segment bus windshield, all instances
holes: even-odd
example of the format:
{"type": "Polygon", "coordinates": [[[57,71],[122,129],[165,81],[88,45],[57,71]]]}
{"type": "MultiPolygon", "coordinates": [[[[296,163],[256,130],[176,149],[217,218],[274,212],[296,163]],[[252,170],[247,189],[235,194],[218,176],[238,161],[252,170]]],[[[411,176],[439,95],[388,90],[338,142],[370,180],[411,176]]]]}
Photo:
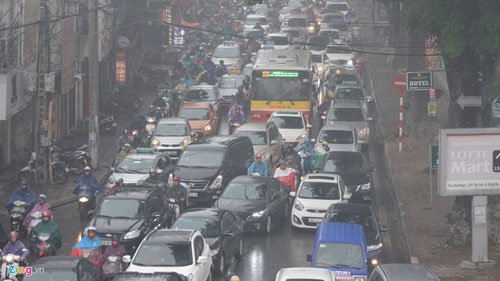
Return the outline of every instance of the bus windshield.
{"type": "Polygon", "coordinates": [[[279,101],[288,101],[286,100],[295,101],[306,101],[310,100],[310,83],[304,82],[302,78],[256,78],[254,83],[252,87],[253,95],[252,100],[279,101]]]}

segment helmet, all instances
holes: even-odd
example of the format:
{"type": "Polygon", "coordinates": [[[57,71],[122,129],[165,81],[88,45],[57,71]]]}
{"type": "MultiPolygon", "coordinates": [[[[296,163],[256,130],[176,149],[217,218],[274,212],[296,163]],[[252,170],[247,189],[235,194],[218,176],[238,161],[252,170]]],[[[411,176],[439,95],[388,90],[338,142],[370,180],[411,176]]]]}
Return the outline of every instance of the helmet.
{"type": "Polygon", "coordinates": [[[28,181],[24,179],[21,181],[21,185],[28,185],[28,181]]]}
{"type": "Polygon", "coordinates": [[[279,164],[282,165],[282,164],[286,164],[286,161],[282,159],[280,161],[279,159],[279,164]]]}
{"type": "Polygon", "coordinates": [[[91,168],[88,166],[87,165],[84,169],[84,171],[91,171],[91,168]]]}
{"type": "Polygon", "coordinates": [[[237,275],[233,275],[230,279],[230,281],[240,281],[240,279],[237,275]]]}
{"type": "Polygon", "coordinates": [[[116,235],[116,234],[112,236],[112,241],[120,241],[120,239],[119,235],[116,235]]]}
{"type": "Polygon", "coordinates": [[[154,109],[154,105],[150,105],[149,108],[150,109],[154,109]]]}
{"type": "Polygon", "coordinates": [[[248,83],[252,80],[251,79],[249,75],[245,75],[244,80],[247,84],[248,83]]]}
{"type": "Polygon", "coordinates": [[[329,91],[328,96],[330,98],[334,98],[334,93],[331,91],[329,91]]]}
{"type": "Polygon", "coordinates": [[[328,142],[327,141],[323,141],[322,144],[324,147],[325,145],[328,146],[328,142]]]}
{"type": "Polygon", "coordinates": [[[118,183],[123,183],[124,182],[123,178],[120,177],[116,179],[115,182],[118,183]]]}
{"type": "Polygon", "coordinates": [[[241,112],[242,108],[240,105],[237,105],[235,109],[236,110],[240,110],[241,112]]]}
{"type": "Polygon", "coordinates": [[[149,173],[152,174],[152,173],[156,174],[157,170],[156,172],[156,169],[152,168],[150,170],[149,168],[149,173]]]}
{"type": "Polygon", "coordinates": [[[224,64],[224,60],[220,60],[219,64],[220,63],[222,66],[224,64]]]}
{"type": "Polygon", "coordinates": [[[173,180],[175,181],[177,181],[175,180],[180,181],[180,176],[176,175],[174,177],[173,175],[173,180]]]}
{"type": "Polygon", "coordinates": [[[46,198],[47,198],[45,194],[41,194],[37,197],[39,198],[43,198],[42,199],[46,200],[46,198]]]}
{"type": "Polygon", "coordinates": [[[50,217],[51,215],[51,211],[50,210],[46,210],[42,212],[42,217],[50,217]]]}
{"type": "Polygon", "coordinates": [[[309,143],[310,141],[310,140],[307,136],[304,140],[305,143],[309,143]]]}
{"type": "Polygon", "coordinates": [[[197,136],[196,132],[191,132],[191,136],[193,137],[197,137],[197,136]]]}
{"type": "Polygon", "coordinates": [[[9,234],[9,239],[13,237],[15,237],[17,240],[18,236],[18,232],[16,231],[11,231],[9,234]]]}
{"type": "Polygon", "coordinates": [[[91,231],[96,232],[96,228],[94,226],[90,226],[87,228],[87,232],[91,231]]]}
{"type": "Polygon", "coordinates": [[[242,91],[243,90],[243,86],[241,85],[239,86],[238,87],[238,91],[242,91]]]}
{"type": "Polygon", "coordinates": [[[132,146],[128,143],[124,144],[124,147],[130,147],[132,146]]]}
{"type": "Polygon", "coordinates": [[[261,159],[262,157],[262,155],[260,154],[256,154],[256,158],[261,159]]]}

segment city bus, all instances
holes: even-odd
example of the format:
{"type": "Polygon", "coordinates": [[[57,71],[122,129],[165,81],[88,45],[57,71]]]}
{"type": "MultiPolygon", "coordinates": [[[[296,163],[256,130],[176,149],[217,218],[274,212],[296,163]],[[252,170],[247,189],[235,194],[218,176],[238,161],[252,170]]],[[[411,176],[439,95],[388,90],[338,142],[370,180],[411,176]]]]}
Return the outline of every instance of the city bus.
{"type": "Polygon", "coordinates": [[[252,72],[252,80],[250,98],[250,122],[267,122],[273,111],[286,110],[301,111],[307,117],[310,123],[312,113],[313,83],[313,73],[312,56],[309,50],[295,50],[289,49],[285,50],[271,49],[259,51],[252,72]]]}

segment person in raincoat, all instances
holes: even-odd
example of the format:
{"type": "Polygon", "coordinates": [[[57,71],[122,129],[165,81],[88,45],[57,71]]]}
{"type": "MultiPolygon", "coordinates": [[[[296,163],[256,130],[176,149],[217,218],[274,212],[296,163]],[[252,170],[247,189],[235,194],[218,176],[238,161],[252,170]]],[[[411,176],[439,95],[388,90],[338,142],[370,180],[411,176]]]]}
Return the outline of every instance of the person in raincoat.
{"type": "MultiPolygon", "coordinates": [[[[122,257],[127,254],[125,249],[123,245],[120,244],[120,237],[117,235],[113,235],[112,239],[112,243],[111,245],[106,247],[106,249],[104,253],[99,260],[99,268],[101,269],[101,273],[104,280],[109,279],[107,278],[111,279],[117,274],[113,272],[109,272],[105,269],[106,261],[107,257],[114,256],[118,257],[122,257]]],[[[127,265],[122,260],[121,264],[121,268],[120,272],[125,270],[127,265]]]]}
{"type": "Polygon", "coordinates": [[[46,199],[46,195],[41,193],[38,197],[37,202],[33,208],[28,212],[24,220],[23,224],[28,231],[28,233],[29,233],[31,229],[29,225],[31,221],[31,214],[37,212],[43,213],[43,211],[50,210],[51,206],[47,201],[46,199]]]}
{"type": "Polygon", "coordinates": [[[35,226],[31,231],[29,239],[30,239],[30,246],[32,253],[36,256],[56,255],[56,251],[60,249],[62,245],[62,235],[59,229],[57,224],[51,219],[52,215],[50,210],[45,210],[42,214],[42,221],[35,226]],[[50,243],[49,254],[37,248],[37,237],[41,234],[50,234],[50,239],[48,242],[50,243]]]}
{"type": "Polygon", "coordinates": [[[25,213],[22,215],[25,215],[32,209],[36,202],[36,196],[34,192],[28,185],[27,181],[23,180],[21,183],[21,186],[16,189],[9,199],[7,204],[6,207],[10,213],[15,206],[14,207],[14,202],[19,201],[26,203],[25,207],[24,205],[25,213]]]}
{"type": "Polygon", "coordinates": [[[101,243],[99,238],[96,234],[96,228],[90,225],[87,229],[87,236],[83,236],[79,243],[74,246],[71,252],[71,256],[78,257],[84,257],[88,259],[92,263],[99,266],[99,261],[101,257],[101,249],[100,251],[101,243]]]}
{"type": "Polygon", "coordinates": [[[322,163],[325,155],[330,151],[328,141],[326,141],[326,140],[322,142],[322,146],[324,153],[319,153],[315,155],[314,169],[315,171],[319,171],[321,168],[322,163]]]}
{"type": "Polygon", "coordinates": [[[304,163],[304,175],[313,171],[313,162],[315,158],[315,154],[313,145],[311,143],[310,139],[306,137],[304,140],[304,143],[300,148],[298,152],[302,151],[304,155],[303,159],[304,163]]]}

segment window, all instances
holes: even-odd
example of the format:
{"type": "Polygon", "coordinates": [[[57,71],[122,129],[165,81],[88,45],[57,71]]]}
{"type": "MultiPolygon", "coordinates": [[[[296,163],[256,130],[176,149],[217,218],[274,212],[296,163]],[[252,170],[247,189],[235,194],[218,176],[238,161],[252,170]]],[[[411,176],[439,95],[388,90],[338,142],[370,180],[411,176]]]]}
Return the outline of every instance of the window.
{"type": "Polygon", "coordinates": [[[160,124],[162,123],[158,124],[155,132],[155,136],[187,136],[188,134],[188,128],[186,124],[160,124]]]}
{"type": "Polygon", "coordinates": [[[210,120],[210,113],[209,109],[205,108],[181,108],[181,109],[178,115],[178,118],[184,118],[188,120],[210,120]]]}
{"type": "Polygon", "coordinates": [[[269,135],[270,141],[274,140],[278,140],[279,136],[280,135],[278,130],[277,127],[273,126],[271,126],[269,130],[269,135]]]}
{"type": "Polygon", "coordinates": [[[221,197],[226,198],[238,199],[253,200],[266,200],[267,194],[267,186],[265,183],[261,184],[255,184],[251,183],[247,184],[243,183],[230,183],[226,188],[221,196],[221,197]]]}
{"type": "Polygon", "coordinates": [[[225,212],[222,217],[221,225],[222,233],[232,232],[233,227],[235,220],[233,216],[228,212],[225,212]]]}
{"type": "Polygon", "coordinates": [[[198,236],[196,238],[195,236],[194,242],[195,260],[196,260],[203,254],[204,246],[203,240],[202,237],[198,236]]]}

